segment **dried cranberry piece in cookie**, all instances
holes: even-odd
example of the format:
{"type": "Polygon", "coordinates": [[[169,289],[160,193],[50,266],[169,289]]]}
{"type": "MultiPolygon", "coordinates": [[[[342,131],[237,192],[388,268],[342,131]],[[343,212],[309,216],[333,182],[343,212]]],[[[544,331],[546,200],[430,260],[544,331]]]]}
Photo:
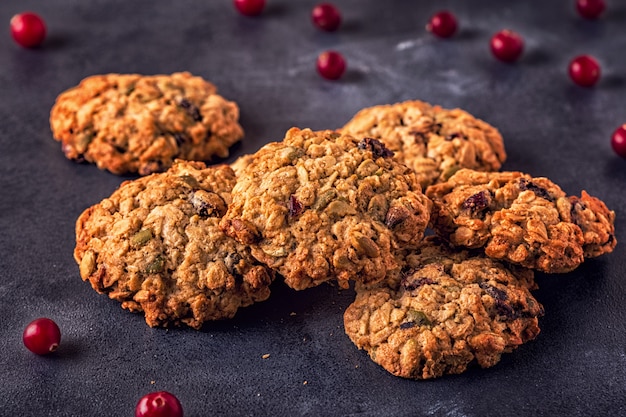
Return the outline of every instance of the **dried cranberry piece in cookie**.
{"type": "Polygon", "coordinates": [[[521,190],[529,190],[539,197],[540,197],[552,202],[555,200],[546,189],[537,185],[531,181],[525,178],[520,178],[519,186],[521,190]]]}
{"type": "Polygon", "coordinates": [[[190,116],[193,120],[198,122],[202,120],[202,117],[200,111],[197,106],[196,106],[187,99],[185,98],[184,98],[180,100],[179,105],[184,109],[185,109],[190,116]]]}
{"type": "Polygon", "coordinates": [[[204,190],[197,190],[190,196],[190,201],[193,206],[201,217],[222,217],[226,212],[227,208],[226,203],[218,194],[204,190]]]}
{"type": "Polygon", "coordinates": [[[401,280],[403,288],[408,291],[412,291],[417,289],[424,285],[433,284],[434,282],[433,280],[427,277],[417,277],[412,273],[407,275],[401,280]]]}
{"type": "Polygon", "coordinates": [[[373,152],[374,156],[379,157],[388,158],[393,157],[394,153],[390,150],[380,141],[376,139],[372,138],[363,138],[358,145],[359,149],[368,149],[373,152]]]}
{"type": "Polygon", "coordinates": [[[472,195],[463,201],[462,208],[469,210],[474,213],[477,213],[483,210],[489,206],[491,199],[491,195],[489,191],[484,190],[472,195]]]}
{"type": "Polygon", "coordinates": [[[496,311],[499,315],[507,317],[507,319],[512,320],[518,319],[518,314],[512,306],[507,303],[508,297],[506,292],[494,286],[484,282],[479,283],[479,287],[484,290],[487,294],[495,300],[496,311]]]}
{"type": "Polygon", "coordinates": [[[289,199],[289,214],[291,217],[295,217],[299,215],[304,211],[304,207],[302,203],[293,195],[291,195],[289,199]]]}

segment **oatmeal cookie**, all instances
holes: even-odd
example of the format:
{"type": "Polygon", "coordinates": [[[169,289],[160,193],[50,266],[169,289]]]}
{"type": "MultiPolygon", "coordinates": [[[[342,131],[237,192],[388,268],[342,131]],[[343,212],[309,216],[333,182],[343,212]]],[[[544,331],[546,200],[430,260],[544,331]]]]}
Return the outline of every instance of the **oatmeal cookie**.
{"type": "Polygon", "coordinates": [[[546,178],[535,178],[520,172],[487,173],[461,169],[446,182],[430,186],[426,192],[433,201],[432,225],[436,232],[456,246],[472,248],[484,247],[485,253],[490,257],[507,261],[548,273],[568,272],[574,269],[587,258],[598,256],[612,251],[616,244],[614,224],[615,213],[609,210],[603,202],[583,191],[581,197],[567,196],[558,185],[546,178]]]}
{"type": "Polygon", "coordinates": [[[62,143],[62,150],[68,159],[95,163],[99,168],[116,174],[133,173],[145,175],[166,170],[175,159],[207,161],[215,157],[228,157],[230,146],[243,138],[243,130],[238,123],[239,113],[238,105],[216,94],[216,86],[199,77],[183,72],[169,75],[109,74],[91,76],[81,81],[79,85],[60,94],[51,110],[50,123],[54,138],[62,143]]]}
{"type": "Polygon", "coordinates": [[[475,363],[485,368],[498,364],[502,354],[511,352],[520,345],[534,339],[539,333],[538,318],[544,314],[542,305],[529,292],[535,288],[532,271],[519,267],[509,268],[503,263],[466,250],[453,250],[430,236],[421,248],[409,254],[402,272],[394,271],[397,277],[394,285],[366,286],[356,284],[357,298],[344,313],[345,332],[356,346],[367,351],[373,361],[392,374],[401,377],[415,379],[435,378],[447,374],[459,374],[475,363]]]}
{"type": "Polygon", "coordinates": [[[429,218],[430,201],[424,196],[412,170],[390,158],[393,154],[375,139],[360,139],[330,131],[313,132],[309,129],[291,128],[283,141],[271,143],[260,149],[244,167],[233,190],[233,200],[221,223],[224,231],[241,243],[250,245],[254,257],[279,272],[290,287],[300,290],[331,280],[337,280],[342,287],[347,287],[348,280],[371,281],[383,279],[386,270],[395,267],[394,252],[400,248],[416,246],[421,240],[429,218]]]}
{"type": "Polygon", "coordinates": [[[176,161],[168,171],[124,182],[110,197],[84,211],[76,221],[76,245],[74,254],[82,279],[90,282],[95,290],[121,302],[124,308],[145,313],[146,322],[151,326],[183,323],[198,329],[206,321],[233,317],[239,308],[268,298],[273,272],[253,259],[248,248],[225,235],[218,224],[226,209],[235,180],[234,172],[227,166],[206,167],[202,162],[176,161]]]}
{"type": "Polygon", "coordinates": [[[357,138],[371,137],[382,141],[385,146],[395,153],[397,157],[415,171],[423,188],[435,183],[444,181],[460,168],[469,168],[481,171],[498,171],[505,160],[506,155],[502,137],[496,128],[460,109],[446,109],[420,101],[406,101],[399,103],[370,107],[361,110],[340,130],[357,138]]]}

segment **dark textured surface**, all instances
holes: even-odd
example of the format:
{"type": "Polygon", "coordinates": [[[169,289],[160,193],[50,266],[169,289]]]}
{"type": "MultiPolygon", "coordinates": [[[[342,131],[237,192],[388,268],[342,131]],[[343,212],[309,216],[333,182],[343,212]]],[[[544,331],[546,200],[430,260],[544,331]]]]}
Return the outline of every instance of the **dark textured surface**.
{"type": "Polygon", "coordinates": [[[0,21],[6,26],[0,39],[0,401],[0,416],[130,416],[139,397],[152,390],[168,390],[180,397],[186,416],[237,415],[559,416],[626,415],[626,265],[625,252],[626,162],[612,154],[609,135],[626,120],[626,4],[609,0],[609,12],[598,22],[583,21],[574,13],[573,0],[516,2],[490,1],[426,2],[411,1],[337,0],[346,20],[338,33],[316,32],[308,17],[314,1],[270,0],[265,15],[253,19],[236,14],[230,0],[158,2],[150,0],[0,1],[0,21]],[[297,293],[277,283],[268,301],[240,311],[235,320],[207,325],[199,332],[188,329],[150,329],[139,314],[130,314],[82,282],[73,260],[74,222],[81,211],[110,194],[124,178],[66,160],[50,133],[47,116],[56,96],[88,75],[111,72],[169,73],[186,69],[215,83],[224,97],[239,102],[247,136],[232,156],[254,151],[264,142],[281,139],[288,127],[334,128],[342,125],[361,107],[416,98],[449,107],[461,107],[501,129],[509,156],[504,168],[549,177],[572,195],[586,189],[616,211],[618,246],[613,254],[586,263],[573,273],[555,276],[539,275],[537,296],[546,309],[538,339],[505,356],[496,367],[425,382],[403,380],[389,375],[354,347],[342,330],[342,313],[354,294],[327,285],[297,293]],[[37,357],[24,348],[20,338],[25,324],[42,315],[58,321],[63,333],[62,347],[51,357],[37,357]],[[7,31],[11,15],[26,10],[38,11],[48,23],[49,37],[42,48],[27,51],[14,45],[7,31]],[[491,57],[487,44],[492,33],[506,26],[520,32],[526,39],[526,53],[516,65],[501,64],[491,57]],[[579,53],[593,53],[603,65],[603,80],[593,89],[573,86],[565,73],[568,61],[579,53]],[[449,40],[437,40],[422,29],[430,14],[442,7],[450,7],[460,19],[461,33],[449,40]],[[349,70],[340,82],[326,82],[315,73],[315,56],[328,47],[344,53],[349,70]]]}

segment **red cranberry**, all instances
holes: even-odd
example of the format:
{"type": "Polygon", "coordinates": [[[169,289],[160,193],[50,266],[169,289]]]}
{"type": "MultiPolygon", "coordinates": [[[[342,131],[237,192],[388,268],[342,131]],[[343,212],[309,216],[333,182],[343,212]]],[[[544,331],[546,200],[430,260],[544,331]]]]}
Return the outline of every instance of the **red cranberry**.
{"type": "Polygon", "coordinates": [[[340,13],[338,9],[333,4],[327,3],[320,3],[312,9],[311,17],[314,25],[320,29],[327,31],[334,31],[338,29],[341,23],[342,18],[340,13]]]}
{"type": "Polygon", "coordinates": [[[183,410],[180,401],[171,393],[164,391],[160,391],[151,393],[150,393],[141,398],[137,404],[135,410],[135,417],[183,417],[183,410]]]}
{"type": "Polygon", "coordinates": [[[569,65],[569,74],[572,80],[578,85],[586,87],[590,87],[596,84],[600,77],[600,66],[596,60],[592,56],[586,55],[581,55],[572,60],[569,65]]]}
{"type": "Polygon", "coordinates": [[[233,0],[235,6],[240,13],[247,16],[256,16],[261,14],[265,6],[266,0],[233,0]]]}
{"type": "Polygon", "coordinates": [[[507,29],[500,31],[493,35],[490,42],[491,50],[495,57],[504,62],[515,62],[520,56],[524,47],[524,43],[522,37],[515,32],[507,29]]]}
{"type": "Polygon", "coordinates": [[[606,4],[604,0],[576,0],[576,7],[579,14],[581,16],[588,19],[595,19],[599,17],[604,11],[606,7],[606,4]]]}
{"type": "Polygon", "coordinates": [[[11,35],[16,43],[23,47],[30,48],[36,47],[42,44],[46,35],[46,27],[42,18],[37,14],[30,12],[25,12],[23,13],[14,15],[11,19],[10,22],[11,35]]]}
{"type": "Polygon", "coordinates": [[[611,138],[611,145],[615,153],[621,157],[626,159],[626,124],[623,124],[615,130],[611,138]]]}
{"type": "Polygon", "coordinates": [[[457,28],[457,20],[455,16],[448,11],[440,11],[431,17],[428,24],[427,23],[426,29],[431,32],[435,35],[442,38],[447,38],[451,36],[456,32],[457,28]]]}
{"type": "Polygon", "coordinates": [[[341,54],[335,51],[325,51],[318,56],[317,63],[317,69],[320,75],[325,78],[331,80],[337,80],[342,76],[346,68],[346,64],[345,60],[341,54]]]}
{"type": "Polygon", "coordinates": [[[39,355],[44,355],[52,352],[56,350],[60,344],[61,334],[59,327],[54,321],[48,318],[39,318],[27,325],[23,333],[23,343],[32,352],[39,355]]]}

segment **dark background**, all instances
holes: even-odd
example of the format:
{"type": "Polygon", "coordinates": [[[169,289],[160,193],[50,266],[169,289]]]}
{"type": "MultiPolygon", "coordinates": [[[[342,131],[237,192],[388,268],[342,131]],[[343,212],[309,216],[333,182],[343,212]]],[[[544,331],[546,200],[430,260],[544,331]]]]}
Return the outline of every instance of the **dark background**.
{"type": "Polygon", "coordinates": [[[626,162],[611,152],[610,135],[626,118],[626,3],[608,0],[609,10],[599,21],[585,21],[575,13],[574,0],[511,1],[422,1],[336,0],[345,22],[337,33],[324,33],[311,26],[310,11],[317,1],[269,0],[265,13],[256,19],[238,15],[230,0],[49,0],[0,1],[0,114],[0,416],[131,416],[138,398],[150,391],[168,390],[180,398],[187,417],[219,415],[341,416],[551,416],[626,415],[625,250],[626,162]],[[391,376],[354,347],[343,331],[342,313],[355,294],[327,285],[297,293],[276,282],[270,300],[240,311],[234,320],[205,325],[204,330],[148,328],[141,315],[129,313],[82,281],[72,257],[75,219],[84,209],[108,196],[125,178],[66,160],[50,133],[48,116],[57,95],[89,75],[112,72],[155,74],[187,70],[215,83],[223,96],[239,103],[246,139],[233,148],[232,157],[255,151],[262,143],[281,139],[289,127],[337,128],[362,107],[411,99],[462,108],[501,129],[509,157],[504,168],[548,177],[572,195],[584,189],[603,200],[615,211],[618,245],[614,253],[588,262],[570,274],[537,276],[540,289],[534,294],[546,307],[540,337],[503,358],[496,367],[428,381],[410,381],[391,376]],[[55,319],[64,334],[59,351],[41,358],[27,351],[20,340],[25,325],[41,315],[55,319]],[[48,37],[42,47],[31,51],[14,45],[8,30],[11,15],[27,10],[38,12],[48,24],[48,37]],[[520,32],[527,43],[523,58],[513,65],[500,63],[491,56],[488,45],[492,34],[506,27],[520,32]],[[580,53],[593,54],[602,64],[603,78],[595,88],[575,86],[567,76],[567,62],[580,53]],[[314,70],[318,53],[331,48],[345,54],[348,71],[338,82],[324,81],[314,70]],[[453,10],[460,22],[460,32],[450,40],[437,39],[423,29],[429,17],[442,8],[453,10]]]}

